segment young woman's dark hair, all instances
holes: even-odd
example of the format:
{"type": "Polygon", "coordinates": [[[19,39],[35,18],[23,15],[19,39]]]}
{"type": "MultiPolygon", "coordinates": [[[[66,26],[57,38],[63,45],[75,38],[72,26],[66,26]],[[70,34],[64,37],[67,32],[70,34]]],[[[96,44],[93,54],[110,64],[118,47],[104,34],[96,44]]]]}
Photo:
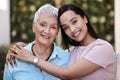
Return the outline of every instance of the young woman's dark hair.
{"type": "MultiPolygon", "coordinates": [[[[86,23],[88,29],[88,33],[94,38],[96,39],[99,38],[96,34],[90,23],[90,22],[87,16],[84,11],[80,8],[72,4],[66,4],[64,5],[59,9],[58,14],[58,19],[59,25],[60,23],[60,18],[63,13],[69,10],[75,11],[74,12],[82,17],[82,18],[85,17],[87,18],[88,23],[86,23]]],[[[60,26],[61,30],[62,38],[63,42],[62,40],[62,44],[66,47],[64,48],[69,48],[69,45],[75,46],[79,46],[80,44],[80,42],[74,40],[68,37],[65,33],[61,26],[61,24],[60,26]]]]}

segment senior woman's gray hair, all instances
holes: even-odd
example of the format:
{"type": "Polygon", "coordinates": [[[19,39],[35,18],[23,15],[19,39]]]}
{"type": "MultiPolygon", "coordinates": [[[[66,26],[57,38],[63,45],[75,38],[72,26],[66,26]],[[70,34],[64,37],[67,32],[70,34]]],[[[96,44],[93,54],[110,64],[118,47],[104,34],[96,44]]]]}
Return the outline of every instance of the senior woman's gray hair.
{"type": "Polygon", "coordinates": [[[49,4],[46,4],[42,6],[36,11],[33,22],[36,23],[39,18],[40,14],[45,13],[49,15],[54,16],[57,18],[58,16],[58,9],[53,6],[49,4]]]}

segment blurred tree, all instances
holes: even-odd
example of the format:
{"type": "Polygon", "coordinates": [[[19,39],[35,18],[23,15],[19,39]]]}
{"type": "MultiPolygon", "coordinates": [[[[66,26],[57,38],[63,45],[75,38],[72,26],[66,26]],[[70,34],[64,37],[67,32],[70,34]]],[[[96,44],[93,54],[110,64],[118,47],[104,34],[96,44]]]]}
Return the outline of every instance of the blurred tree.
{"type": "Polygon", "coordinates": [[[7,52],[10,47],[11,46],[6,45],[2,45],[1,47],[0,45],[0,80],[3,80],[3,75],[5,63],[5,59],[6,55],[7,52]]]}
{"type": "MultiPolygon", "coordinates": [[[[114,45],[114,0],[16,0],[11,0],[11,42],[20,41],[29,42],[33,40],[34,39],[33,35],[34,35],[31,28],[32,26],[32,22],[34,15],[35,11],[42,5],[46,3],[49,3],[59,8],[62,5],[66,3],[71,3],[80,6],[87,14],[89,18],[91,23],[100,37],[107,40],[114,45]]],[[[59,37],[57,42],[59,42],[60,38],[59,37]]]]}

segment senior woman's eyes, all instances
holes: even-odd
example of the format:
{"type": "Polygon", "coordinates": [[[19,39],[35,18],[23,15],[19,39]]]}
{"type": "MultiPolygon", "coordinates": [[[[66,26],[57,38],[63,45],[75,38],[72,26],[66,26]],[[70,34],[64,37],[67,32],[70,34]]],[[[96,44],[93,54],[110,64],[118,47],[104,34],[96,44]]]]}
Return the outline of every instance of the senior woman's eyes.
{"type": "Polygon", "coordinates": [[[43,23],[38,24],[43,27],[45,27],[47,25],[43,23]]]}
{"type": "Polygon", "coordinates": [[[56,25],[51,25],[52,30],[53,29],[57,29],[59,27],[56,25]]]}
{"type": "Polygon", "coordinates": [[[52,25],[48,26],[48,25],[44,23],[40,23],[38,24],[42,27],[47,27],[47,26],[51,28],[52,29],[57,29],[59,27],[56,25],[52,25]]]}

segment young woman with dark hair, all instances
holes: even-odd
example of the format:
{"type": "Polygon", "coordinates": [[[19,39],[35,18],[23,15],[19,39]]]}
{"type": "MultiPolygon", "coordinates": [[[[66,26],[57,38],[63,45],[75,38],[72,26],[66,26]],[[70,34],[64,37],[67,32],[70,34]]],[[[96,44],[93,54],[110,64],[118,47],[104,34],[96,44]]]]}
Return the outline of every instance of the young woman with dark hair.
{"type": "MultiPolygon", "coordinates": [[[[87,16],[82,9],[74,5],[68,4],[67,5],[63,5],[59,10],[58,15],[58,21],[60,24],[61,30],[62,32],[63,44],[65,44],[65,46],[69,48],[69,45],[74,46],[69,49],[70,55],[69,62],[69,66],[66,68],[60,67],[54,64],[47,62],[49,61],[44,61],[40,59],[39,60],[36,64],[40,69],[44,70],[49,73],[55,76],[65,80],[65,79],[79,80],[115,80],[116,74],[116,61],[115,54],[113,48],[111,44],[104,40],[99,38],[96,34],[91,25],[87,16]]],[[[21,51],[21,53],[17,54],[11,54],[20,60],[28,62],[33,63],[34,58],[36,58],[36,56],[32,55],[28,55],[29,53],[30,52],[26,51],[21,47],[20,47],[16,49],[21,51]],[[29,56],[26,56],[27,55],[29,56]]]]}

